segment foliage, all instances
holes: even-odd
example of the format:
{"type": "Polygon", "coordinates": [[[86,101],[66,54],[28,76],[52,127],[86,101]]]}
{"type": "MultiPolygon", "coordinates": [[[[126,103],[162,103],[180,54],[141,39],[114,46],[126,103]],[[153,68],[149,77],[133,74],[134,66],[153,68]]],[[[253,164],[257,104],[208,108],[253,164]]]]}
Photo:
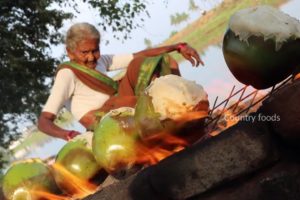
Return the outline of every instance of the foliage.
{"type": "Polygon", "coordinates": [[[183,22],[188,20],[189,16],[188,14],[183,12],[184,13],[176,13],[175,15],[171,15],[171,25],[178,25],[183,22]]]}
{"type": "MultiPolygon", "coordinates": [[[[63,36],[58,31],[62,27],[64,21],[73,17],[73,14],[65,11],[70,9],[75,13],[81,10],[74,0],[41,0],[33,1],[17,0],[13,1],[9,0],[0,0],[0,36],[1,40],[0,57],[0,92],[2,101],[0,105],[0,145],[7,149],[11,140],[17,139],[18,135],[20,122],[28,122],[34,123],[48,95],[54,73],[59,60],[51,56],[51,46],[62,43],[63,36]]],[[[139,0],[129,1],[114,0],[110,1],[83,0],[84,2],[98,10],[103,21],[99,22],[104,30],[110,27],[115,33],[122,32],[126,40],[131,30],[139,26],[139,23],[133,23],[133,19],[139,19],[141,24],[143,20],[139,15],[145,12],[146,5],[139,0]]],[[[0,160],[0,170],[3,166],[0,160]]]]}
{"type": "MultiPolygon", "coordinates": [[[[144,12],[148,15],[149,14],[145,11],[146,7],[146,4],[139,0],[130,1],[124,2],[126,1],[116,0],[103,1],[93,0],[84,0],[84,2],[87,2],[99,11],[99,16],[103,21],[98,24],[103,28],[105,32],[108,28],[114,32],[122,32],[124,39],[129,38],[129,34],[132,29],[135,29],[140,26],[135,19],[138,14],[144,12]]],[[[121,39],[115,33],[114,38],[121,39]]],[[[140,20],[142,22],[145,20],[141,17],[140,20]]]]}
{"type": "MultiPolygon", "coordinates": [[[[54,9],[48,9],[50,1],[45,0],[39,1],[16,1],[2,0],[0,3],[0,22],[1,26],[0,31],[1,44],[0,53],[0,92],[2,97],[2,101],[0,105],[0,143],[2,147],[7,148],[10,141],[17,136],[12,133],[17,131],[17,125],[21,115],[28,119],[33,120],[35,119],[36,114],[40,112],[41,104],[44,103],[48,94],[49,86],[46,82],[53,74],[54,70],[53,66],[58,62],[49,55],[50,44],[56,44],[60,43],[62,39],[60,35],[57,31],[62,25],[63,20],[71,17],[71,15],[54,9]]],[[[2,162],[0,162],[0,167],[2,167],[2,162]]]]}
{"type": "Polygon", "coordinates": [[[173,31],[171,32],[169,37],[171,37],[177,34],[179,32],[177,31],[173,31]]]}
{"type": "Polygon", "coordinates": [[[194,0],[189,0],[189,10],[194,11],[198,10],[200,8],[195,4],[194,0]]]}
{"type": "Polygon", "coordinates": [[[144,38],[144,43],[146,46],[146,48],[151,48],[153,46],[151,40],[146,38],[144,38]]]}
{"type": "MultiPolygon", "coordinates": [[[[1,146],[0,149],[0,165],[1,163],[0,170],[0,186],[2,185],[2,181],[4,174],[3,168],[4,169],[5,169],[9,163],[10,159],[9,156],[10,154],[5,151],[5,148],[4,150],[1,146]]],[[[1,194],[0,195],[1,198],[1,194]]],[[[1,190],[0,192],[1,193],[1,190]]]]}

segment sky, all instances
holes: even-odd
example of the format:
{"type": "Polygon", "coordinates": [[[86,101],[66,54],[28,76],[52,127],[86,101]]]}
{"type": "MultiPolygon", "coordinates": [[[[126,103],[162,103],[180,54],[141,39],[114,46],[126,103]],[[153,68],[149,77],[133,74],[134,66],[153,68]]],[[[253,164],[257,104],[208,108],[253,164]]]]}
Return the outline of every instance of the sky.
{"type": "MultiPolygon", "coordinates": [[[[145,37],[150,39],[153,44],[158,44],[166,39],[175,28],[180,29],[196,19],[200,16],[200,11],[197,13],[191,13],[189,22],[185,23],[180,27],[175,27],[170,25],[170,15],[188,10],[188,0],[185,5],[181,3],[178,7],[178,1],[174,0],[169,0],[167,5],[161,1],[156,1],[148,7],[149,11],[151,17],[146,20],[143,28],[136,30],[132,33],[132,39],[128,40],[123,43],[113,38],[110,33],[101,31],[103,40],[108,40],[111,42],[107,46],[102,43],[101,46],[101,51],[108,54],[115,53],[125,53],[138,51],[145,48],[144,39],[145,37]]],[[[189,62],[184,62],[180,63],[180,69],[183,77],[187,79],[192,80],[204,86],[204,88],[208,93],[210,103],[212,104],[214,100],[218,95],[220,99],[225,99],[234,84],[240,89],[243,85],[238,82],[229,71],[224,60],[221,48],[220,47],[212,46],[207,49],[201,57],[205,64],[205,67],[193,68],[189,62]]],[[[91,9],[84,5],[80,5],[82,13],[76,18],[66,23],[62,30],[63,35],[71,25],[76,22],[87,22],[96,25],[98,20],[95,12],[91,9]]],[[[47,147],[40,151],[32,153],[29,157],[38,157],[45,158],[56,153],[62,146],[64,142],[60,140],[55,140],[48,144],[47,147]]],[[[299,10],[300,6],[300,0],[291,0],[280,8],[283,11],[296,18],[300,19],[300,14],[299,10]]],[[[210,8],[222,0],[195,0],[195,3],[205,10],[210,8]]],[[[64,51],[63,45],[56,48],[53,52],[59,57],[64,51]]],[[[76,126],[78,130],[84,130],[78,123],[76,126]]]]}
{"type": "MultiPolygon", "coordinates": [[[[85,4],[81,2],[78,3],[80,8],[81,13],[77,14],[76,18],[73,19],[66,22],[60,32],[65,35],[66,32],[71,25],[77,22],[87,22],[92,24],[96,26],[100,32],[102,36],[102,41],[109,40],[109,45],[105,45],[103,41],[101,44],[101,49],[102,53],[109,54],[126,53],[130,53],[138,51],[145,49],[144,39],[147,38],[151,40],[152,44],[156,45],[160,43],[169,37],[170,33],[174,30],[179,30],[185,27],[189,23],[195,20],[201,15],[201,11],[210,9],[211,8],[223,0],[193,0],[198,5],[200,9],[196,12],[192,12],[188,11],[189,4],[189,0],[182,1],[178,4],[179,0],[169,0],[167,1],[154,1],[147,4],[147,9],[149,13],[150,17],[143,15],[144,20],[145,18],[144,26],[140,28],[135,30],[131,33],[132,39],[126,40],[123,44],[123,42],[113,38],[111,33],[103,31],[97,24],[100,20],[99,16],[97,16],[97,12],[93,9],[85,4]],[[186,11],[189,15],[189,20],[185,23],[178,26],[172,26],[170,22],[170,15],[177,13],[181,13],[186,11]]],[[[54,56],[60,56],[64,51],[63,44],[53,51],[54,56]]]]}

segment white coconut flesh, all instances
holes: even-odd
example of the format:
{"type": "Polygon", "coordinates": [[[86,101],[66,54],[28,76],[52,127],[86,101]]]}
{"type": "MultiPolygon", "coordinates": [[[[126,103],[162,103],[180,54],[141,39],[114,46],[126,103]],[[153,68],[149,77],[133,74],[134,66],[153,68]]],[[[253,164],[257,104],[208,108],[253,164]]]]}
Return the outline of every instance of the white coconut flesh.
{"type": "Polygon", "coordinates": [[[295,39],[300,38],[300,21],[288,15],[273,7],[264,5],[251,8],[244,9],[237,12],[231,17],[229,24],[229,28],[238,36],[241,41],[248,42],[248,37],[253,36],[263,37],[265,41],[266,40],[270,39],[275,39],[276,45],[276,50],[280,49],[283,43],[289,39],[295,39]]]}
{"type": "Polygon", "coordinates": [[[201,101],[207,101],[207,94],[204,90],[202,86],[198,84],[194,81],[190,81],[178,76],[174,75],[167,75],[158,78],[154,80],[146,90],[147,94],[152,97],[152,101],[155,111],[161,115],[160,120],[169,118],[171,119],[175,119],[186,113],[191,112],[197,104],[201,101]]]}

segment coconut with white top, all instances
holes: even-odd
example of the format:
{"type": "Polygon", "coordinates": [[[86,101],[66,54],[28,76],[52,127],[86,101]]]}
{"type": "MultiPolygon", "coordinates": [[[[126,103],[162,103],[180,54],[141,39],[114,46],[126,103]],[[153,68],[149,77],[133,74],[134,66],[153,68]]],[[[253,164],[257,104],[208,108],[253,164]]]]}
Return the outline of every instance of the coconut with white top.
{"type": "Polygon", "coordinates": [[[232,74],[241,82],[247,85],[251,85],[258,89],[264,89],[270,87],[286,78],[295,71],[296,66],[300,64],[300,22],[296,19],[270,6],[256,6],[258,7],[249,8],[238,11],[231,17],[228,29],[224,37],[223,44],[223,52],[225,60],[232,74]]]}
{"type": "MultiPolygon", "coordinates": [[[[174,119],[178,118],[187,113],[192,112],[199,103],[204,101],[208,103],[208,96],[202,86],[193,81],[188,80],[183,78],[179,76],[170,74],[170,75],[163,76],[154,80],[146,90],[149,96],[151,97],[155,112],[160,113],[160,120],[169,119],[174,119]]],[[[208,106],[205,110],[208,111],[208,106]]]]}

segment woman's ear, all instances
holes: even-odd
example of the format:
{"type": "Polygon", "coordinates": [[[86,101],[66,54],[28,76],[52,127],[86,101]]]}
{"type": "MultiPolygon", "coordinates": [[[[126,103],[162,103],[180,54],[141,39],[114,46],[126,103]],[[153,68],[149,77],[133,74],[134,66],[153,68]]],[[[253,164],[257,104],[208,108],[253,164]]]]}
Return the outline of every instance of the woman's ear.
{"type": "Polygon", "coordinates": [[[67,47],[66,49],[67,53],[68,56],[70,60],[74,60],[75,57],[73,51],[67,47]]]}

